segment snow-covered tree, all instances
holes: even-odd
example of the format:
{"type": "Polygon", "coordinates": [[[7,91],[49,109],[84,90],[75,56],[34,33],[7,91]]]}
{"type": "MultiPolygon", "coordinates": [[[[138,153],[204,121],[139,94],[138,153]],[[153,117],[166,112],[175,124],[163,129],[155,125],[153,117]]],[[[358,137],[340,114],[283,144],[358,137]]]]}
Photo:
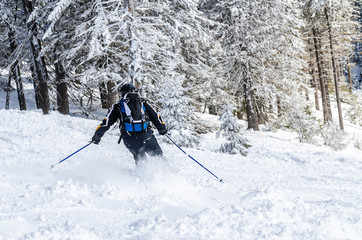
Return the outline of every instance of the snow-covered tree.
{"type": "MultiPolygon", "coordinates": [[[[212,45],[213,36],[207,35],[207,31],[197,17],[202,13],[197,10],[195,2],[179,0],[180,1],[147,1],[135,2],[133,18],[131,22],[132,37],[131,58],[129,75],[133,81],[141,87],[143,92],[146,97],[154,98],[163,100],[157,102],[160,108],[164,110],[170,106],[164,104],[165,94],[172,94],[173,91],[159,91],[159,89],[167,89],[174,85],[187,89],[181,92],[179,97],[187,99],[187,96],[197,101],[185,101],[181,106],[189,112],[196,106],[199,110],[217,96],[213,90],[220,85],[211,66],[216,64],[215,56],[217,51],[212,45]],[[210,52],[214,51],[213,56],[210,52]]],[[[195,118],[191,117],[186,121],[191,123],[177,130],[188,131],[191,133],[182,133],[180,139],[184,135],[189,138],[188,134],[194,135],[196,122],[195,118]]],[[[172,111],[177,110],[172,105],[172,111]]]]}
{"type": "Polygon", "coordinates": [[[8,69],[8,80],[5,89],[7,93],[5,109],[9,109],[10,97],[11,84],[12,80],[15,82],[18,95],[19,109],[22,110],[27,110],[26,104],[25,97],[23,89],[23,82],[21,74],[21,65],[24,59],[20,53],[24,52],[24,48],[19,47],[19,43],[21,43],[21,37],[22,28],[20,27],[20,23],[23,18],[19,9],[18,3],[14,1],[5,0],[0,2],[0,39],[3,39],[0,43],[0,67],[8,69]]]}
{"type": "Polygon", "coordinates": [[[18,90],[18,97],[20,105],[20,109],[26,109],[25,103],[25,99],[22,88],[22,76],[29,73],[29,78],[33,81],[35,92],[36,104],[39,109],[42,109],[44,114],[49,112],[50,105],[48,88],[49,80],[49,76],[45,57],[42,53],[43,46],[42,44],[43,24],[42,20],[44,15],[43,6],[44,8],[43,1],[35,2],[27,0],[21,1],[2,1],[0,10],[2,26],[7,25],[6,31],[1,33],[9,35],[0,44],[8,43],[5,49],[9,49],[11,53],[8,55],[7,59],[10,79],[8,80],[14,79],[18,90]]]}
{"type": "Polygon", "coordinates": [[[151,96],[158,96],[157,90],[162,79],[173,72],[176,72],[184,76],[183,86],[188,87],[187,95],[198,100],[190,103],[199,107],[205,105],[206,101],[216,97],[212,92],[219,85],[215,65],[217,65],[216,57],[221,49],[220,44],[214,43],[213,35],[209,34],[207,28],[199,15],[203,14],[197,10],[197,2],[181,0],[173,1],[157,1],[149,0],[145,1],[135,2],[134,13],[134,17],[132,21],[132,45],[131,49],[132,53],[130,76],[133,76],[134,81],[142,87],[145,94],[151,96]]]}
{"type": "Polygon", "coordinates": [[[303,101],[303,96],[294,96],[293,100],[288,102],[281,105],[284,114],[277,119],[279,120],[274,122],[272,127],[281,128],[285,128],[290,129],[298,133],[299,141],[307,143],[316,143],[316,138],[321,132],[321,124],[313,114],[307,101],[303,101]]]}
{"type": "Polygon", "coordinates": [[[324,125],[321,133],[324,140],[324,144],[330,147],[335,150],[341,150],[345,148],[346,147],[346,143],[344,142],[343,131],[336,125],[332,123],[333,124],[328,125],[324,125]]]}
{"type": "Polygon", "coordinates": [[[314,40],[308,42],[314,47],[309,47],[314,53],[310,62],[311,72],[318,72],[319,85],[321,93],[324,118],[324,122],[332,121],[332,116],[329,97],[329,93],[332,88],[328,86],[334,82],[334,90],[337,102],[339,116],[340,128],[343,129],[343,121],[339,90],[340,80],[342,76],[339,69],[342,61],[349,57],[353,50],[352,41],[356,37],[357,23],[355,20],[355,14],[353,5],[355,1],[343,0],[307,0],[304,6],[304,15],[307,20],[308,24],[306,28],[306,33],[314,40]],[[317,70],[312,69],[316,64],[317,70]]]}
{"type": "Polygon", "coordinates": [[[57,52],[57,58],[61,60],[68,74],[79,83],[85,84],[87,88],[99,89],[101,95],[102,107],[107,108],[116,100],[116,88],[117,84],[124,83],[128,73],[128,67],[130,60],[127,50],[129,49],[129,30],[127,22],[130,21],[131,15],[127,8],[122,2],[114,0],[79,0],[75,1],[61,0],[54,1],[54,8],[48,17],[49,27],[45,37],[53,47],[59,49],[57,52]]]}
{"type": "Polygon", "coordinates": [[[262,0],[254,1],[245,0],[221,1],[205,1],[213,4],[215,11],[212,15],[218,21],[222,23],[222,28],[218,30],[223,47],[228,54],[225,59],[226,73],[230,91],[235,95],[239,102],[245,105],[248,123],[248,127],[258,131],[258,125],[268,120],[271,111],[276,111],[276,102],[287,101],[291,91],[296,94],[303,83],[305,63],[303,57],[304,53],[303,42],[300,38],[300,29],[303,23],[298,6],[298,1],[279,0],[270,2],[262,0]]]}
{"type": "Polygon", "coordinates": [[[191,97],[197,100],[192,103],[200,110],[206,106],[213,106],[219,103],[219,100],[222,93],[219,89],[225,86],[222,70],[222,65],[218,63],[222,59],[224,52],[220,43],[216,41],[211,29],[216,23],[209,20],[205,14],[200,10],[198,5],[200,1],[196,0],[179,0],[177,1],[169,1],[172,6],[171,11],[175,28],[179,34],[177,52],[178,50],[183,60],[179,65],[179,72],[184,75],[186,79],[185,84],[189,89],[187,94],[191,97]]]}
{"type": "Polygon", "coordinates": [[[167,76],[167,80],[164,81],[159,90],[161,98],[159,100],[161,107],[160,113],[168,129],[172,139],[177,143],[182,146],[190,147],[195,146],[198,142],[197,138],[195,134],[194,114],[194,110],[191,106],[189,102],[193,100],[186,96],[185,91],[188,91],[182,85],[184,78],[183,76],[177,73],[167,76]]]}
{"type": "Polygon", "coordinates": [[[250,146],[246,138],[242,136],[240,132],[242,128],[240,124],[236,121],[238,120],[233,114],[233,108],[229,105],[223,105],[223,112],[220,118],[222,122],[220,129],[217,136],[220,137],[221,136],[225,138],[225,142],[222,143],[220,150],[220,152],[224,153],[235,154],[240,154],[246,156],[247,154],[247,150],[250,146]]]}
{"type": "Polygon", "coordinates": [[[177,51],[178,33],[173,23],[170,13],[169,5],[163,1],[144,1],[140,2],[136,2],[134,13],[131,23],[130,21],[131,40],[129,52],[130,58],[128,81],[133,82],[141,88],[146,97],[159,97],[158,90],[165,76],[168,76],[177,70],[177,65],[181,58],[177,51]]]}
{"type": "Polygon", "coordinates": [[[346,114],[346,115],[352,123],[362,126],[362,97],[357,95],[353,95],[351,96],[351,100],[350,102],[351,106],[348,110],[346,114]]]}
{"type": "Polygon", "coordinates": [[[70,1],[66,0],[53,0],[54,9],[48,18],[49,27],[44,36],[52,46],[56,46],[61,50],[58,56],[67,72],[73,75],[73,78],[91,88],[103,86],[113,80],[117,83],[116,87],[125,82],[131,82],[141,88],[146,97],[159,97],[157,90],[165,76],[170,76],[174,71],[184,76],[183,86],[189,87],[189,91],[185,93],[198,99],[200,103],[205,102],[216,95],[211,93],[213,88],[219,85],[215,83],[219,79],[214,76],[212,66],[217,65],[216,57],[217,53],[213,49],[213,37],[208,35],[199,18],[196,2],[179,0],[180,1],[157,1],[147,0],[143,1],[85,0],[70,1]],[[190,39],[195,39],[196,44],[190,44],[190,39]],[[66,28],[70,25],[76,28],[66,28]],[[208,90],[206,95],[204,89],[208,90]]]}
{"type": "Polygon", "coordinates": [[[45,114],[49,113],[50,106],[49,91],[49,76],[46,62],[45,57],[42,53],[43,46],[42,45],[43,25],[42,27],[43,22],[42,22],[44,11],[42,11],[42,2],[40,2],[40,8],[35,7],[37,3],[29,0],[23,0],[21,6],[24,13],[25,20],[26,24],[26,33],[25,37],[29,52],[29,57],[31,65],[30,68],[32,72],[32,76],[34,80],[35,90],[37,102],[37,107],[43,110],[44,115],[45,114]]]}

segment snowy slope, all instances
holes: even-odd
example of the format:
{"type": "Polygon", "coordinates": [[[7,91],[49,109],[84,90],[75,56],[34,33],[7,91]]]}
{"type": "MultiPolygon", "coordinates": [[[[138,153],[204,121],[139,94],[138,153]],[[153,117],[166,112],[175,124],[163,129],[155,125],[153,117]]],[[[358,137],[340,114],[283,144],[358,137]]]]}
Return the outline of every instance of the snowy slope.
{"type": "MultiPolygon", "coordinates": [[[[99,121],[59,115],[55,112],[45,116],[38,111],[0,110],[0,239],[193,239],[362,239],[362,152],[351,146],[345,150],[336,152],[327,147],[299,143],[295,134],[287,132],[244,132],[252,144],[247,157],[227,155],[213,152],[220,145],[212,133],[204,135],[198,149],[185,150],[226,182],[221,183],[172,145],[161,143],[167,160],[149,159],[136,168],[132,157],[122,144],[117,145],[118,135],[117,128],[108,131],[98,146],[93,144],[52,169],[52,165],[86,144],[91,137],[99,121]]],[[[217,125],[215,118],[203,115],[207,120],[217,125]]],[[[362,132],[361,127],[353,126],[358,133],[362,132]]]]}

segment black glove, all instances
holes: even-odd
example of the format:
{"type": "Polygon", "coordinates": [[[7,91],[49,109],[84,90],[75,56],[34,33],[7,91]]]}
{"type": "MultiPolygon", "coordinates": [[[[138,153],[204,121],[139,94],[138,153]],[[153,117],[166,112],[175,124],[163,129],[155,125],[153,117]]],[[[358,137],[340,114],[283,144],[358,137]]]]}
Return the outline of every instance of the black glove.
{"type": "Polygon", "coordinates": [[[92,141],[93,143],[98,145],[101,140],[101,137],[100,136],[95,134],[92,138],[92,141]]]}
{"type": "Polygon", "coordinates": [[[165,127],[158,130],[158,131],[160,135],[165,135],[167,132],[167,128],[165,127]]]}

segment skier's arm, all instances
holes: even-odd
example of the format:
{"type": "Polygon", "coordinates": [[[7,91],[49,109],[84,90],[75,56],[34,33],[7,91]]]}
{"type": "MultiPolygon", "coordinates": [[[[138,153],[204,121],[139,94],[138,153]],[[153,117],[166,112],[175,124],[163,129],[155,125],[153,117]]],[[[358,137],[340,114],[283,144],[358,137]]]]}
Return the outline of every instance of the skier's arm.
{"type": "Polygon", "coordinates": [[[109,109],[108,113],[101,123],[97,128],[92,138],[92,142],[96,144],[98,144],[100,141],[102,137],[109,128],[117,121],[119,113],[116,103],[109,109]]]}
{"type": "Polygon", "coordinates": [[[160,134],[163,135],[167,133],[167,129],[166,126],[162,120],[159,114],[157,114],[155,110],[146,102],[145,101],[144,105],[146,109],[148,115],[151,121],[157,129],[160,134]]]}

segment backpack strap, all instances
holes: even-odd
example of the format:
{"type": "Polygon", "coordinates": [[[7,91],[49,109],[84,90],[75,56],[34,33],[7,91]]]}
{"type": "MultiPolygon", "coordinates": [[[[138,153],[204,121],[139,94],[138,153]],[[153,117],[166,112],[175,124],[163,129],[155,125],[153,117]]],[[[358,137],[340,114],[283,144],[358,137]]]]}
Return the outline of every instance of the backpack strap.
{"type": "Polygon", "coordinates": [[[130,121],[130,122],[134,122],[133,121],[132,113],[126,102],[123,102],[124,112],[125,112],[127,117],[130,121]]]}

